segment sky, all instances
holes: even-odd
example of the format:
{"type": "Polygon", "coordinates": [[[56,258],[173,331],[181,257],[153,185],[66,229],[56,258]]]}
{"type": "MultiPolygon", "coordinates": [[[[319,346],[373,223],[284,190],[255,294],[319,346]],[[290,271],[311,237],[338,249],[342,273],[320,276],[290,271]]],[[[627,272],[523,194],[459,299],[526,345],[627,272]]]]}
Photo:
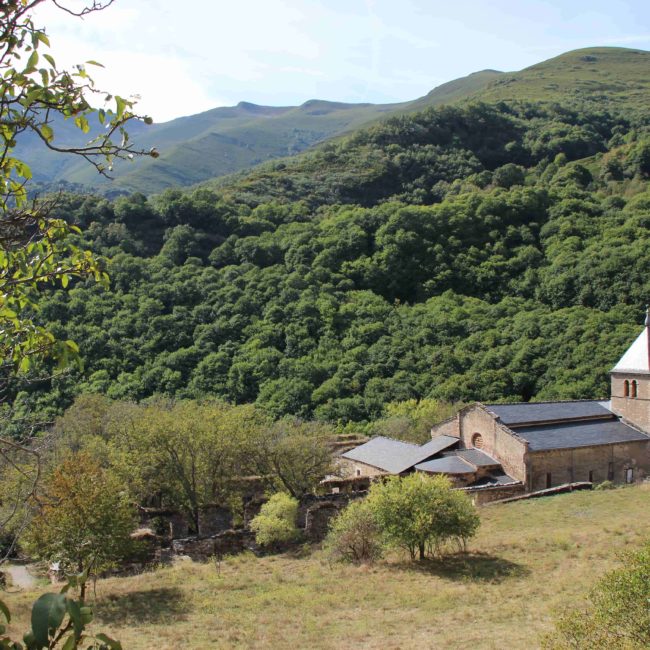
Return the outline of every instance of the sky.
{"type": "MultiPolygon", "coordinates": [[[[46,27],[56,61],[67,66],[93,59],[101,62],[106,68],[92,71],[98,87],[122,96],[139,95],[138,110],[158,122],[244,101],[273,106],[297,105],[314,98],[336,101],[386,103],[416,99],[440,84],[482,69],[518,70],[573,49],[594,46],[619,46],[650,50],[650,2],[646,0],[445,0],[186,0],[118,0],[104,11],[78,19],[45,3],[35,13],[35,24],[46,27]]],[[[70,8],[80,7],[82,0],[59,0],[70,8]]]]}

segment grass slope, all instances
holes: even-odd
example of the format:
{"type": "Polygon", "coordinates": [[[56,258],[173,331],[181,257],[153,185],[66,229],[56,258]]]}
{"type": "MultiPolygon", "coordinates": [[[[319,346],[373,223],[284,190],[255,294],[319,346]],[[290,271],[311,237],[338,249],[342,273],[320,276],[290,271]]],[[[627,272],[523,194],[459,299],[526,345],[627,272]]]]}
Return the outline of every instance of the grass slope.
{"type": "MultiPolygon", "coordinates": [[[[441,563],[409,564],[397,557],[373,567],[330,566],[318,551],[305,559],[282,555],[259,559],[245,555],[224,560],[219,573],[213,564],[182,563],[135,577],[99,581],[97,588],[97,627],[115,634],[130,650],[186,648],[343,648],[446,648],[489,649],[538,647],[540,635],[551,628],[553,614],[579,602],[597,578],[616,564],[616,553],[639,546],[650,534],[647,513],[650,485],[605,492],[583,492],[481,509],[482,527],[468,557],[450,558],[441,563]]],[[[16,629],[23,629],[28,619],[28,605],[39,592],[9,595],[8,601],[16,614],[16,629]]]]}
{"type": "Polygon", "coordinates": [[[650,52],[636,49],[609,47],[595,47],[571,51],[517,72],[504,74],[475,93],[471,98],[488,102],[516,100],[531,101],[559,102],[571,99],[597,101],[629,109],[646,109],[650,100],[650,52]]]}

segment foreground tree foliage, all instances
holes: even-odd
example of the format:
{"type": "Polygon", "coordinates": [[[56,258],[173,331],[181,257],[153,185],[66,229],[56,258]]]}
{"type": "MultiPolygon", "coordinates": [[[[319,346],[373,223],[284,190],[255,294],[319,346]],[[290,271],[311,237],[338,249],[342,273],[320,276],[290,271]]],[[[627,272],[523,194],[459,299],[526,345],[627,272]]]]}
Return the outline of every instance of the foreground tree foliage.
{"type": "MultiPolygon", "coordinates": [[[[47,50],[50,44],[45,29],[34,24],[32,10],[46,2],[72,15],[81,16],[109,7],[113,0],[100,0],[69,6],[62,0],[9,0],[0,4],[0,417],[7,421],[6,409],[17,373],[26,373],[34,362],[54,359],[60,369],[77,356],[78,347],[39,316],[43,290],[49,287],[67,287],[71,280],[91,278],[106,285],[107,277],[100,262],[74,241],[80,229],[54,213],[55,201],[27,200],[32,170],[16,156],[16,147],[25,135],[38,138],[48,149],[81,156],[105,174],[117,158],[144,154],[132,146],[123,125],[135,117],[132,100],[105,95],[105,102],[115,104],[112,112],[92,107],[93,95],[99,94],[83,63],[72,72],[59,68],[47,50]],[[80,146],[61,146],[54,133],[67,120],[84,134],[91,132],[91,118],[96,116],[100,134],[80,146]]],[[[63,595],[46,594],[37,600],[32,610],[32,629],[23,636],[25,648],[120,648],[120,644],[103,634],[87,635],[86,627],[93,615],[84,603],[86,573],[74,581],[81,588],[79,601],[63,595]]],[[[23,504],[37,497],[42,469],[40,448],[30,440],[35,428],[18,420],[17,427],[0,437],[0,482],[6,484],[8,472],[13,489],[10,496],[0,495],[0,539],[23,528],[26,520],[17,523],[16,517],[27,510],[23,504]]],[[[104,565],[118,550],[105,539],[100,541],[92,520],[80,523],[78,514],[67,511],[67,529],[48,532],[47,506],[43,507],[40,532],[45,543],[59,544],[59,551],[82,567],[88,562],[87,548],[92,547],[97,554],[91,565],[104,565]],[[65,551],[55,537],[66,532],[71,549],[65,551]],[[71,542],[86,535],[86,549],[71,542]]],[[[19,650],[24,645],[6,636],[4,623],[0,623],[0,647],[19,650]]],[[[0,619],[10,621],[10,613],[0,601],[0,619]]],[[[52,489],[65,491],[64,486],[53,478],[52,489]]],[[[118,527],[113,533],[119,538],[122,529],[118,527]]],[[[102,517],[109,513],[99,507],[102,517]]],[[[83,504],[77,501],[81,513],[83,504]]]]}
{"type": "Polygon", "coordinates": [[[589,607],[585,610],[574,610],[562,616],[556,624],[556,631],[544,639],[543,647],[549,650],[589,649],[598,650],[639,650],[650,647],[650,543],[646,543],[639,551],[626,553],[622,558],[623,566],[607,574],[596,584],[589,597],[589,607]]]}
{"type": "Polygon", "coordinates": [[[479,516],[467,495],[451,488],[450,480],[443,476],[429,477],[417,472],[404,477],[390,477],[385,481],[373,483],[367,498],[368,506],[388,544],[407,550],[412,560],[418,556],[420,560],[442,553],[448,543],[454,543],[463,551],[466,547],[466,542],[475,535],[480,523],[479,516]]]}
{"type": "MultiPolygon", "coordinates": [[[[100,65],[94,62],[76,66],[74,72],[60,69],[48,50],[50,44],[45,29],[34,25],[32,11],[49,0],[13,0],[0,6],[0,271],[0,352],[5,363],[10,361],[26,370],[32,356],[54,355],[64,362],[69,354],[79,351],[73,342],[57,340],[53,332],[33,318],[39,289],[46,284],[67,286],[72,277],[91,277],[106,283],[107,277],[92,254],[75,246],[71,235],[80,232],[78,228],[53,214],[53,202],[28,202],[27,185],[33,173],[15,154],[17,142],[26,135],[36,136],[48,149],[81,156],[103,173],[111,169],[114,159],[144,154],[130,144],[124,125],[135,117],[132,100],[114,96],[115,111],[98,110],[92,106],[93,96],[101,95],[86,70],[86,65],[100,65]],[[80,146],[63,146],[55,139],[55,128],[64,120],[74,124],[82,133],[89,134],[94,117],[104,129],[88,143],[80,146]]],[[[71,13],[81,15],[100,10],[111,4],[111,0],[68,8],[62,3],[52,3],[71,13]]]]}

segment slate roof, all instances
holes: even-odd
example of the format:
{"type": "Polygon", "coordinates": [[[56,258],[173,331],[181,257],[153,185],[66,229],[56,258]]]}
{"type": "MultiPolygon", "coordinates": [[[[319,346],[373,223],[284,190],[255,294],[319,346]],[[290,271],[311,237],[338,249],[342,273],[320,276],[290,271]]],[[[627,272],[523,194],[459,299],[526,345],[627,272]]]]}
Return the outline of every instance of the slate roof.
{"type": "Polygon", "coordinates": [[[459,443],[459,439],[451,436],[442,435],[435,438],[421,446],[380,436],[376,437],[361,445],[342,454],[341,457],[369,465],[393,474],[400,474],[439,452],[459,443]]]}
{"type": "Polygon", "coordinates": [[[457,455],[449,455],[422,463],[416,465],[414,469],[429,473],[460,474],[475,473],[475,467],[457,455]]]}
{"type": "Polygon", "coordinates": [[[511,404],[494,404],[486,405],[487,409],[499,417],[503,423],[511,428],[515,425],[521,425],[525,423],[538,423],[561,420],[572,420],[588,418],[612,418],[613,414],[598,401],[586,400],[582,401],[550,402],[530,402],[511,404]]]}
{"type": "Polygon", "coordinates": [[[495,474],[483,477],[466,486],[466,488],[477,488],[498,486],[511,485],[520,483],[521,482],[505,474],[495,474]]]}
{"type": "Polygon", "coordinates": [[[648,328],[646,327],[628,349],[612,370],[612,372],[623,372],[627,371],[635,372],[650,373],[650,362],[648,346],[648,328]]]}
{"type": "Polygon", "coordinates": [[[529,442],[529,450],[535,451],[581,447],[635,441],[649,441],[650,437],[612,417],[608,420],[584,421],[549,424],[519,428],[511,427],[518,435],[529,442]]]}
{"type": "Polygon", "coordinates": [[[455,444],[459,443],[459,438],[446,435],[441,435],[434,438],[420,447],[420,448],[425,455],[420,459],[423,460],[453,446],[455,444]]]}
{"type": "Polygon", "coordinates": [[[472,449],[464,449],[446,453],[445,456],[449,456],[454,454],[466,461],[477,467],[500,466],[500,462],[479,449],[474,448],[472,449]]]}

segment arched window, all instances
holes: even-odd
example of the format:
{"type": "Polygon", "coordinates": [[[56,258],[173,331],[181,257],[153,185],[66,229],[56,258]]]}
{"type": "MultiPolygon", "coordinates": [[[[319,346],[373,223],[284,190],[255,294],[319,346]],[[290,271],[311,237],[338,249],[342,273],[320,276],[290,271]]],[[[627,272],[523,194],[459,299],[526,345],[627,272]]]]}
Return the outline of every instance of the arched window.
{"type": "Polygon", "coordinates": [[[636,398],[637,396],[637,381],[635,380],[634,379],[631,383],[631,398],[636,398]]]}
{"type": "Polygon", "coordinates": [[[624,383],[624,397],[629,397],[630,395],[630,382],[627,380],[625,380],[624,383]]]}
{"type": "Polygon", "coordinates": [[[482,449],[483,447],[483,439],[480,433],[474,433],[471,439],[471,442],[473,447],[478,449],[482,449]]]}

